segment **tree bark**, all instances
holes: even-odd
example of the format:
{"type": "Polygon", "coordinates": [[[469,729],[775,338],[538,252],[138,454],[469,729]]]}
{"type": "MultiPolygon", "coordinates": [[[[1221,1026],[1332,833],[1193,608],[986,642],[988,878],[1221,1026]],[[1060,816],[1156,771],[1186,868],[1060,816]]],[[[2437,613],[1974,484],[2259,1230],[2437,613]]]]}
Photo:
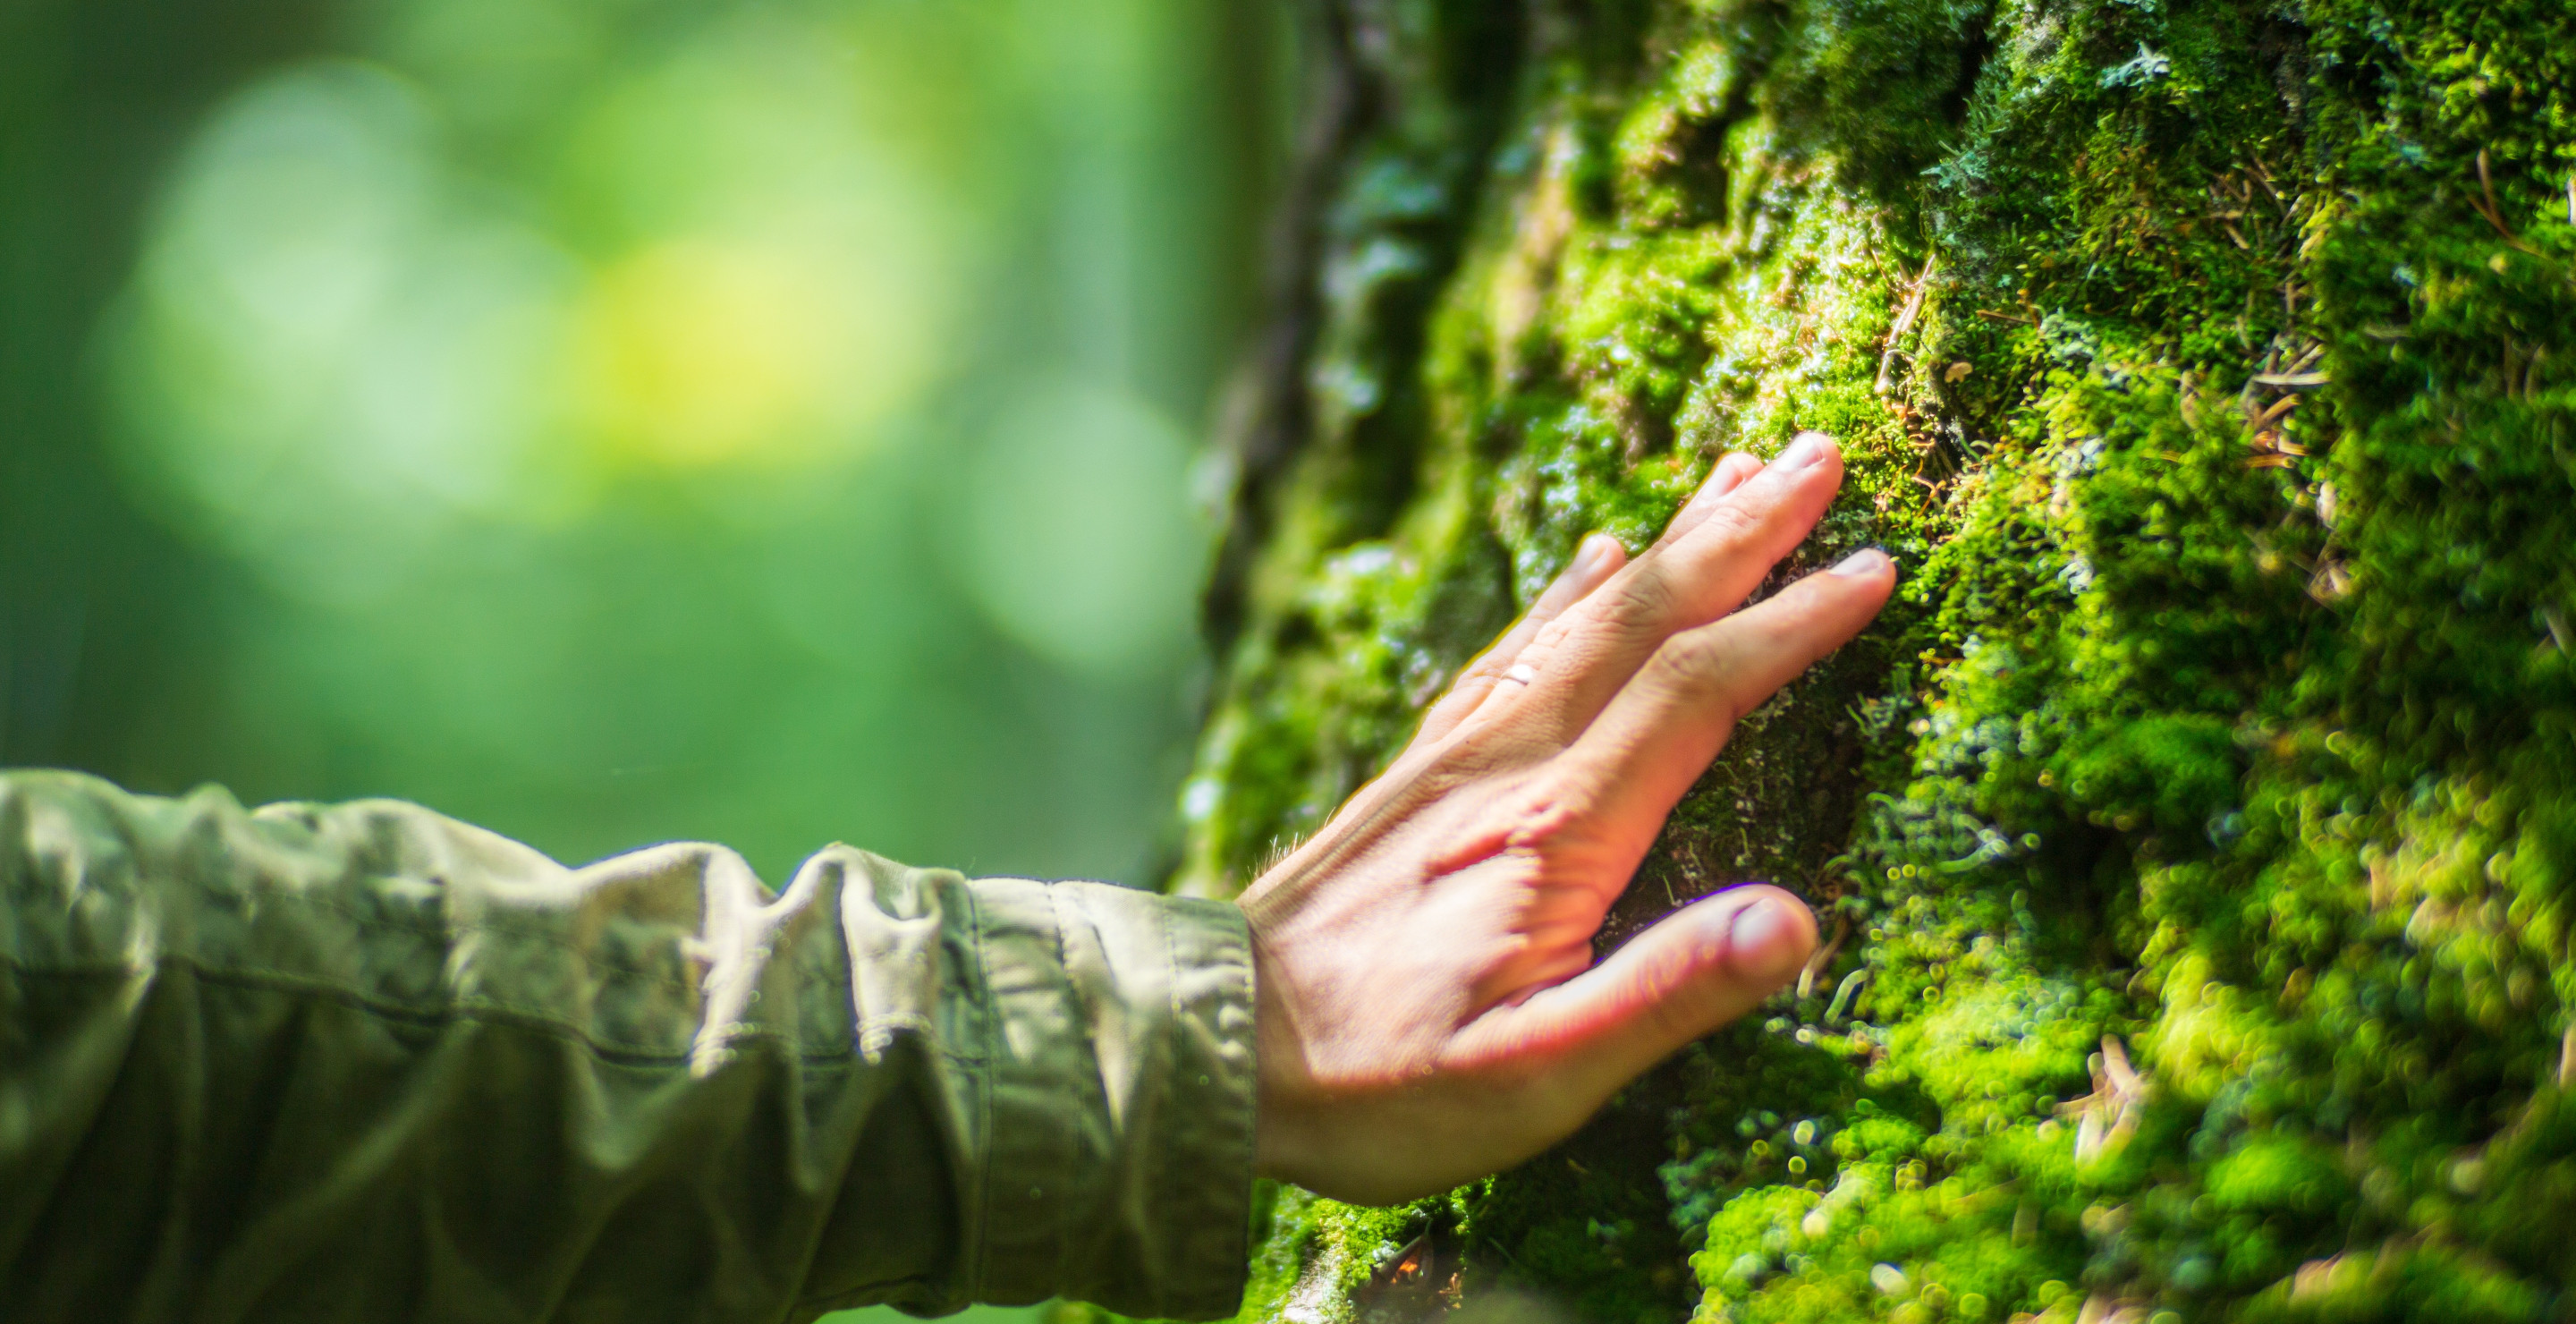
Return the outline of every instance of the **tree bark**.
{"type": "Polygon", "coordinates": [[[1810,426],[1842,438],[1852,478],[1793,573],[1873,542],[1897,554],[1907,585],[1873,632],[1755,714],[1683,806],[1615,913],[1604,946],[1691,896],[1758,877],[1803,891],[1831,940],[1798,988],[1634,1086],[1578,1138],[1508,1175],[1397,1211],[1278,1194],[1246,1318],[1413,1317],[1538,1295],[1591,1320],[2106,1320],[2561,1319],[2576,1272],[2571,906],[2576,897],[2576,282],[2576,22],[2559,0],[1593,0],[1315,0],[1308,151],[1282,225],[1279,313],[1230,415],[1238,498],[1209,611],[1224,664],[1189,794],[1184,890],[1229,895],[1373,772],[1448,678],[1596,528],[1641,547],[1722,452],[1769,452],[1810,426]]]}

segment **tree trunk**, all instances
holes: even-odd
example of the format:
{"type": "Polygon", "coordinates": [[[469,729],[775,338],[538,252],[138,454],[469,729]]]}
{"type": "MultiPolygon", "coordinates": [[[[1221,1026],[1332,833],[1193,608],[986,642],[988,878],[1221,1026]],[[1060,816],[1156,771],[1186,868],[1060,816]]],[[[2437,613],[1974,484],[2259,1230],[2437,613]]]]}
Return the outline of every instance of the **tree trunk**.
{"type": "Polygon", "coordinates": [[[2565,1319],[2576,1277],[2576,1105],[2568,932],[2576,899],[2576,282],[2576,26],[2562,0],[1530,0],[1316,0],[1308,160],[1290,200],[1279,320],[1237,399],[1235,525],[1209,606],[1224,665],[1191,790],[1185,889],[1229,895],[1376,769],[1441,685],[1597,527],[1640,547],[1723,451],[1769,452],[1809,426],[1841,437],[1852,477],[1795,571],[1872,542],[1897,554],[1907,585],[1873,632],[1755,714],[1681,808],[1614,915],[1606,945],[1691,896],[1759,877],[1807,895],[1831,940],[1799,987],[1632,1087],[1578,1138],[1508,1175],[1392,1212],[1278,1194],[1247,1318],[1414,1317],[1539,1294],[1591,1320],[2106,1320],[2565,1319]]]}

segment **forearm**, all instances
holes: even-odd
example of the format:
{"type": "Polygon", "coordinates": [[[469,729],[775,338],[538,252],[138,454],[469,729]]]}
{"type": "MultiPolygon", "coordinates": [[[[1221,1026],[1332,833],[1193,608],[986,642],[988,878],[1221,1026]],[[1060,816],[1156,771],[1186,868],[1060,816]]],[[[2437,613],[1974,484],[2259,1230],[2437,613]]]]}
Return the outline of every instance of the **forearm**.
{"type": "Polygon", "coordinates": [[[1249,971],[1231,911],[1098,887],[959,878],[833,847],[773,899],[730,851],[669,845],[573,871],[519,845],[406,805],[278,806],[250,815],[219,793],[155,801],[64,774],[0,776],[0,1301],[11,1319],[783,1318],[879,1300],[921,1310],[1070,1293],[1144,1314],[1224,1314],[1238,1280],[1250,1147],[1249,971]]]}

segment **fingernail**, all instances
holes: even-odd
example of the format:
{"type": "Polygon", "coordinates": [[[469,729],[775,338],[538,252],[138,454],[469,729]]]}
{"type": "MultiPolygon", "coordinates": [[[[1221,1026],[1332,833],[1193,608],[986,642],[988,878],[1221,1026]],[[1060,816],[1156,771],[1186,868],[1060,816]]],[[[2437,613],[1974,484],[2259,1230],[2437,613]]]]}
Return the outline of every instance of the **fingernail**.
{"type": "Polygon", "coordinates": [[[1831,451],[1833,444],[1830,438],[1818,432],[1806,432],[1798,435],[1786,449],[1772,461],[1771,469],[1785,473],[1805,469],[1822,461],[1831,451]]]}
{"type": "Polygon", "coordinates": [[[1854,552],[1830,568],[1830,574],[1848,577],[1873,577],[1890,559],[1887,553],[1877,547],[1867,547],[1854,552]]]}
{"type": "Polygon", "coordinates": [[[1800,967],[1809,953],[1802,929],[1783,902],[1770,896],[1751,902],[1736,914],[1730,929],[1730,962],[1740,974],[1752,980],[1775,984],[1800,967]]]}
{"type": "Polygon", "coordinates": [[[1607,556],[1610,545],[1616,541],[1608,534],[1596,533],[1585,537],[1569,570],[1577,576],[1585,575],[1597,569],[1607,556]]]}

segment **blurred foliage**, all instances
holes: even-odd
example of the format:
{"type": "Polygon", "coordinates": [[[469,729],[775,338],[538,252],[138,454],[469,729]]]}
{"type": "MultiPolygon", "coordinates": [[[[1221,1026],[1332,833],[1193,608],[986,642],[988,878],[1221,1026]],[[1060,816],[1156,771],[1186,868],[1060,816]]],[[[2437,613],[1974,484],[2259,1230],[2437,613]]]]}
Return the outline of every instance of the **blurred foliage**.
{"type": "Polygon", "coordinates": [[[83,767],[149,791],[220,780],[249,800],[400,795],[579,860],[669,837],[727,841],[773,876],[836,837],[927,864],[1142,881],[1160,869],[1160,834],[1195,712],[1193,610],[1210,530],[1191,489],[1197,436],[1248,305],[1254,229],[1279,154],[1280,20],[1269,5],[1171,6],[1136,0],[810,0],[693,6],[653,0],[279,0],[229,7],[38,0],[0,14],[0,743],[0,759],[83,767]]]}

